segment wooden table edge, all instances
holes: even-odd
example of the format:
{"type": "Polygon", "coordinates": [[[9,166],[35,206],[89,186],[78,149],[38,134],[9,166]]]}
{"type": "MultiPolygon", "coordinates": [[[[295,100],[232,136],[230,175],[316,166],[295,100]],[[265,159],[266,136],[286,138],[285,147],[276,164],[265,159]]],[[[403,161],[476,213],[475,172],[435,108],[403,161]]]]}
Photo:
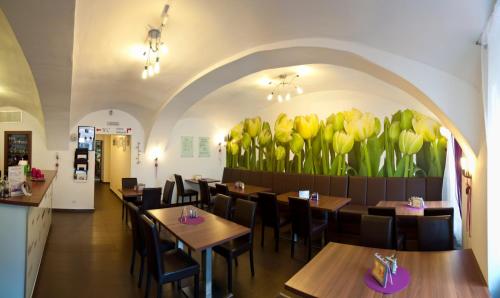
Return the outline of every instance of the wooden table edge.
{"type": "MultiPolygon", "coordinates": [[[[248,231],[240,233],[232,237],[226,238],[223,240],[218,241],[213,244],[205,246],[195,248],[190,245],[165,225],[155,216],[149,211],[151,210],[147,210],[147,213],[154,218],[154,220],[164,227],[167,230],[176,238],[181,241],[187,246],[191,249],[195,251],[202,251],[208,248],[210,248],[219,245],[236,238],[246,235],[250,233],[250,228],[239,225],[247,230],[248,231]]],[[[234,222],[230,221],[231,223],[240,225],[234,222]]],[[[225,220],[229,221],[230,220],[224,219],[225,220]]],[[[153,209],[156,210],[160,210],[158,209],[153,209]]]]}
{"type": "MultiPolygon", "coordinates": [[[[328,195],[328,197],[332,197],[337,198],[344,200],[345,200],[345,203],[343,204],[335,210],[330,209],[326,208],[323,208],[315,206],[311,206],[311,209],[319,210],[321,211],[325,211],[333,213],[337,212],[342,208],[348,205],[352,200],[352,199],[348,197],[344,197],[332,196],[328,195]]],[[[298,197],[296,196],[292,196],[287,194],[299,194],[296,192],[284,192],[286,193],[277,194],[277,197],[280,196],[294,197],[298,197]]],[[[285,201],[278,200],[278,203],[285,204],[289,204],[285,202],[283,202],[285,201]]],[[[320,199],[321,201],[321,197],[320,195],[320,199]]]]}

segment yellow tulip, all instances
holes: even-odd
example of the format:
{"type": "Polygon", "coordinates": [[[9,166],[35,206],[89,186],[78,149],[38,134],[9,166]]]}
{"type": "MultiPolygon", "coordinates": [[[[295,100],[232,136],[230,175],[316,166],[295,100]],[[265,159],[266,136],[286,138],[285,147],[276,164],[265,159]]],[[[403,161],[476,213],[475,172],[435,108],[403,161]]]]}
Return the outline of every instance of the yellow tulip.
{"type": "MultiPolygon", "coordinates": [[[[331,143],[333,138],[333,135],[335,130],[334,125],[329,123],[329,124],[326,125],[324,129],[324,139],[327,143],[331,143]]],[[[343,122],[342,124],[342,129],[343,127],[343,122]]]]}
{"type": "MultiPolygon", "coordinates": [[[[344,126],[346,132],[350,135],[354,137],[355,141],[361,142],[375,134],[377,130],[377,122],[375,117],[370,113],[364,113],[360,118],[354,119],[348,122],[346,119],[344,126]]],[[[379,124],[380,126],[380,121],[379,124]]]]}
{"type": "Polygon", "coordinates": [[[347,111],[343,113],[345,121],[346,122],[351,122],[351,121],[360,119],[363,115],[364,114],[360,111],[354,108],[350,111],[347,111]]]}
{"type": "Polygon", "coordinates": [[[354,143],[354,138],[350,135],[347,134],[343,132],[337,131],[333,136],[333,140],[332,142],[334,151],[338,154],[345,154],[351,151],[353,147],[354,143]]]}
{"type": "Polygon", "coordinates": [[[231,139],[240,139],[242,136],[244,127],[244,123],[242,122],[239,123],[231,129],[230,136],[231,134],[231,139]]]}
{"type": "Polygon", "coordinates": [[[254,138],[260,133],[261,129],[261,119],[260,117],[257,117],[253,118],[249,118],[245,119],[245,124],[244,122],[245,130],[248,134],[249,134],[251,138],[254,138]]]}
{"type": "Polygon", "coordinates": [[[272,135],[270,129],[263,129],[259,134],[258,141],[260,146],[266,146],[271,141],[272,137],[272,135]]]}
{"type": "Polygon", "coordinates": [[[415,117],[412,122],[413,126],[413,128],[417,134],[419,134],[423,136],[424,141],[429,142],[431,142],[435,140],[440,134],[439,130],[440,128],[440,124],[432,119],[424,116],[425,117],[415,117]]]}
{"type": "Polygon", "coordinates": [[[331,124],[333,129],[333,131],[337,131],[345,129],[344,128],[344,113],[340,112],[336,114],[335,113],[331,114],[327,119],[327,124],[331,124]]]}
{"type": "Polygon", "coordinates": [[[291,140],[291,136],[293,128],[293,121],[287,117],[286,113],[281,113],[278,117],[275,123],[275,136],[277,140],[281,143],[287,143],[291,140]]]}
{"type": "Polygon", "coordinates": [[[413,117],[414,116],[412,111],[408,109],[405,110],[401,112],[401,118],[400,122],[401,130],[406,130],[411,129],[412,125],[412,121],[413,117]]]}
{"type": "Polygon", "coordinates": [[[283,146],[278,146],[275,151],[275,154],[276,160],[283,160],[285,156],[285,150],[283,146]]]}
{"type": "Polygon", "coordinates": [[[401,152],[408,155],[416,154],[422,147],[423,143],[423,139],[422,135],[413,132],[409,130],[403,130],[400,135],[399,138],[399,147],[401,152]]]}
{"type": "Polygon", "coordinates": [[[317,134],[319,130],[319,121],[317,115],[313,114],[309,114],[311,115],[302,116],[298,116],[295,118],[295,122],[294,122],[296,130],[301,136],[304,140],[309,140],[315,137],[317,134]]]}
{"type": "Polygon", "coordinates": [[[230,142],[230,150],[232,155],[237,155],[239,150],[239,146],[238,142],[233,140],[233,141],[230,142]]]}
{"type": "Polygon", "coordinates": [[[251,144],[251,138],[249,134],[245,132],[243,135],[242,140],[242,147],[246,150],[248,150],[250,148],[251,144]]]}
{"type": "Polygon", "coordinates": [[[291,151],[295,154],[299,154],[301,153],[304,146],[304,139],[297,133],[293,133],[292,135],[292,139],[290,143],[290,147],[291,151]]]}

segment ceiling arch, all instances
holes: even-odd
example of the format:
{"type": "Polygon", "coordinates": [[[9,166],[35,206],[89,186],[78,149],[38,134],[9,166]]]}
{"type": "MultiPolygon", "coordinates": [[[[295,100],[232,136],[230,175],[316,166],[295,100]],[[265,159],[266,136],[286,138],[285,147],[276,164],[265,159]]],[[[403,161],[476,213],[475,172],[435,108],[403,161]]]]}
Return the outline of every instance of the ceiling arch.
{"type": "Polygon", "coordinates": [[[305,64],[330,64],[354,69],[371,75],[406,92],[418,100],[438,117],[441,122],[449,128],[469,153],[477,153],[480,139],[477,132],[483,130],[481,122],[476,120],[482,118],[482,113],[479,102],[480,96],[475,88],[462,80],[438,70],[417,62],[388,53],[356,44],[321,39],[288,41],[264,46],[246,51],[235,57],[231,57],[213,66],[184,85],[163,107],[158,113],[154,124],[149,135],[148,144],[155,146],[165,146],[169,135],[176,123],[189,107],[210,93],[225,85],[250,74],[266,69],[305,64]]]}

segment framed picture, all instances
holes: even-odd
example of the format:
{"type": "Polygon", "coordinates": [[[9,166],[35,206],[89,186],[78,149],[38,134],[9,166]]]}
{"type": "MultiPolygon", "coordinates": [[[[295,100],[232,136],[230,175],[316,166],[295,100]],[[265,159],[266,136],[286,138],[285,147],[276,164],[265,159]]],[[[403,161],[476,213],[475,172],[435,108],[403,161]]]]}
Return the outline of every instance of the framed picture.
{"type": "Polygon", "coordinates": [[[95,128],[91,126],[78,126],[78,148],[85,148],[89,150],[90,151],[94,151],[95,133],[95,128]]]}
{"type": "Polygon", "coordinates": [[[372,275],[379,283],[384,289],[386,287],[388,278],[388,274],[390,274],[390,269],[388,263],[378,255],[375,255],[374,261],[374,265],[372,271],[372,275]]]}

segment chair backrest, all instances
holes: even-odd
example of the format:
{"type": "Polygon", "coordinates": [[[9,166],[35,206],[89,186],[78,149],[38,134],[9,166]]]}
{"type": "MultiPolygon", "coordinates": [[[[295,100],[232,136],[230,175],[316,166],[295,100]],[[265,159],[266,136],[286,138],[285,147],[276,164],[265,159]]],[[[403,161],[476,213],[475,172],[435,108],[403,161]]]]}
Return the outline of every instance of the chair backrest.
{"type": "Polygon", "coordinates": [[[161,194],[162,190],[160,186],[156,188],[145,188],[143,189],[142,200],[142,204],[141,209],[144,210],[157,209],[161,208],[161,194]]]}
{"type": "Polygon", "coordinates": [[[231,197],[221,194],[217,194],[214,200],[213,214],[226,219],[229,219],[230,214],[231,202],[231,197]]]}
{"type": "Polygon", "coordinates": [[[292,227],[292,231],[297,234],[301,237],[306,237],[310,235],[312,226],[312,218],[310,206],[308,200],[293,197],[289,197],[289,210],[291,219],[292,227]]]}
{"type": "Polygon", "coordinates": [[[396,209],[393,207],[368,207],[368,214],[371,215],[385,216],[389,216],[395,219],[396,215],[396,209]]]}
{"type": "Polygon", "coordinates": [[[451,220],[451,215],[444,215],[442,216],[421,216],[417,218],[418,236],[418,242],[419,250],[428,251],[434,251],[453,250],[453,232],[451,220]]]}
{"type": "Polygon", "coordinates": [[[247,227],[251,229],[250,238],[249,236],[251,242],[253,238],[253,230],[255,223],[255,214],[257,203],[249,200],[242,199],[238,199],[235,204],[235,208],[233,218],[234,222],[247,227]]]}
{"type": "Polygon", "coordinates": [[[275,227],[279,222],[279,210],[278,205],[277,198],[275,193],[261,192],[258,195],[258,202],[259,208],[261,215],[261,221],[264,226],[275,227]]]}
{"type": "Polygon", "coordinates": [[[389,216],[369,215],[362,215],[361,222],[361,240],[363,245],[368,247],[383,248],[389,249],[393,248],[394,243],[393,240],[393,218],[389,216]]]}
{"type": "Polygon", "coordinates": [[[216,193],[218,194],[227,195],[229,191],[228,188],[229,187],[225,184],[221,184],[217,183],[215,185],[216,189],[216,193]]]}
{"type": "Polygon", "coordinates": [[[167,206],[167,207],[172,205],[172,199],[175,183],[174,181],[166,180],[164,189],[162,197],[162,201],[165,206],[167,206]]]}
{"type": "Polygon", "coordinates": [[[133,240],[134,248],[139,254],[144,255],[146,252],[145,239],[143,231],[140,225],[140,217],[141,213],[138,207],[131,202],[127,202],[126,205],[130,216],[131,222],[133,240]]]}
{"type": "Polygon", "coordinates": [[[198,181],[200,193],[200,200],[202,204],[210,205],[210,190],[207,181],[201,180],[199,181],[198,181]]]}
{"type": "Polygon", "coordinates": [[[137,182],[137,178],[122,178],[122,189],[133,189],[138,184],[137,182]]]}
{"type": "Polygon", "coordinates": [[[424,211],[424,216],[435,216],[448,215],[452,217],[453,220],[454,210],[454,208],[452,207],[446,207],[444,208],[425,208],[424,211]]]}
{"type": "Polygon", "coordinates": [[[141,225],[145,238],[146,247],[147,251],[147,264],[148,272],[154,276],[157,281],[164,271],[163,262],[160,251],[160,243],[157,229],[155,225],[149,218],[144,215],[141,215],[140,220],[141,225]]]}
{"type": "Polygon", "coordinates": [[[181,196],[185,194],[184,186],[182,178],[182,176],[177,174],[174,174],[175,180],[177,187],[177,193],[178,197],[180,194],[181,196]]]}

